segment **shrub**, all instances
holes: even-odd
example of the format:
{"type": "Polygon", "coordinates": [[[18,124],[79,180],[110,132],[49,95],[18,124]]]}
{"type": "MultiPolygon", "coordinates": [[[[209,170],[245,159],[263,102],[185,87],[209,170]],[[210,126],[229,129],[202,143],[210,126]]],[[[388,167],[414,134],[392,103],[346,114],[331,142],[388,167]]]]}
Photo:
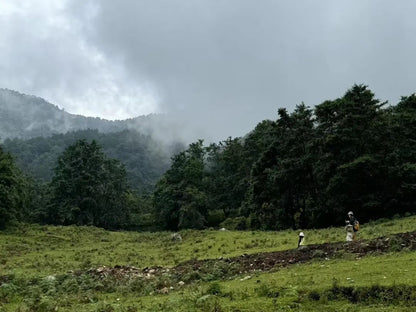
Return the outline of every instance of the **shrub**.
{"type": "Polygon", "coordinates": [[[279,297],[280,293],[277,289],[275,289],[272,287],[265,284],[263,284],[256,288],[255,291],[259,297],[264,297],[275,298],[279,297]]]}
{"type": "Polygon", "coordinates": [[[207,225],[210,227],[216,227],[222,222],[225,220],[225,216],[224,211],[220,209],[215,209],[217,210],[213,210],[209,211],[208,215],[206,219],[207,221],[207,225]]]}
{"type": "Polygon", "coordinates": [[[217,282],[215,282],[210,284],[207,290],[207,294],[216,295],[222,295],[221,285],[217,282]]]}

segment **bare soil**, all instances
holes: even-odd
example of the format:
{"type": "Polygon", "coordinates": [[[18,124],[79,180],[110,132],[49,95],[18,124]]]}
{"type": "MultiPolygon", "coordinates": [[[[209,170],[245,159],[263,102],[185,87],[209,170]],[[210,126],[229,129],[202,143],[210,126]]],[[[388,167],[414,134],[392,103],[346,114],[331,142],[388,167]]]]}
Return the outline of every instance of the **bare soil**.
{"type": "Polygon", "coordinates": [[[127,266],[117,266],[110,268],[105,266],[89,270],[81,273],[88,273],[102,278],[111,277],[118,279],[129,278],[134,278],[153,279],[162,276],[170,276],[178,281],[182,280],[184,275],[193,275],[188,281],[206,278],[207,274],[220,274],[219,279],[244,273],[260,271],[270,271],[296,264],[305,263],[309,262],[315,259],[322,259],[341,258],[348,254],[356,256],[357,258],[373,254],[381,254],[389,252],[397,252],[403,250],[416,250],[416,232],[409,232],[368,240],[362,240],[345,243],[341,242],[310,245],[295,249],[282,251],[258,253],[254,254],[245,254],[236,257],[200,260],[189,260],[171,268],[155,267],[138,268],[127,266]]]}

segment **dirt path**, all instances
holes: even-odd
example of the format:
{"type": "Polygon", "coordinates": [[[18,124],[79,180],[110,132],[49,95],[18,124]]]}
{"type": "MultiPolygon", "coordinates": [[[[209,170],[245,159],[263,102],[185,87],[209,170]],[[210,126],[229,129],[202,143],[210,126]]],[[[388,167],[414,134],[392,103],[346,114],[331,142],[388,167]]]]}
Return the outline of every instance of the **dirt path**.
{"type": "Polygon", "coordinates": [[[416,232],[410,232],[408,233],[402,233],[385,237],[381,237],[371,240],[365,240],[346,243],[341,242],[335,243],[318,244],[305,246],[299,249],[243,255],[236,257],[221,259],[197,260],[193,260],[185,262],[173,268],[176,271],[187,271],[190,267],[194,270],[200,269],[210,265],[214,265],[223,262],[237,264],[241,267],[241,270],[246,272],[258,270],[266,271],[299,263],[304,263],[317,258],[327,258],[342,257],[342,254],[349,253],[361,257],[367,255],[385,253],[391,251],[399,251],[404,249],[411,250],[416,250],[416,232]]]}
{"type": "Polygon", "coordinates": [[[133,267],[121,266],[117,266],[112,268],[104,267],[89,270],[87,273],[102,277],[129,278],[134,277],[150,279],[168,275],[172,278],[178,281],[183,280],[186,275],[187,282],[199,279],[205,279],[208,277],[212,279],[221,279],[239,274],[260,271],[269,271],[274,270],[291,265],[310,262],[314,259],[321,259],[342,258],[347,253],[360,257],[372,254],[380,254],[393,251],[410,250],[416,250],[416,232],[409,232],[368,240],[364,240],[346,243],[341,242],[337,243],[332,243],[309,245],[302,248],[275,252],[267,252],[247,255],[247,254],[235,257],[203,260],[192,260],[184,262],[172,268],[154,267],[141,269],[133,267]]]}

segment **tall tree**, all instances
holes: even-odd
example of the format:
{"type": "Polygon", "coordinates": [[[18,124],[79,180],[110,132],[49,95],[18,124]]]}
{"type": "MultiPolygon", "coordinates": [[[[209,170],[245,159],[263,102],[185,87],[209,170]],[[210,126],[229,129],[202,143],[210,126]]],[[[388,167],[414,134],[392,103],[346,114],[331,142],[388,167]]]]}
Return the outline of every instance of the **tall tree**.
{"type": "Polygon", "coordinates": [[[327,101],[315,107],[318,137],[315,143],[318,155],[317,162],[314,168],[322,191],[321,196],[321,205],[317,217],[317,225],[322,226],[343,222],[346,212],[352,210],[364,217],[364,211],[367,211],[366,218],[380,208],[381,204],[376,193],[379,187],[375,186],[379,180],[376,176],[380,176],[381,173],[373,171],[378,168],[374,154],[378,144],[376,133],[377,124],[381,117],[381,107],[386,103],[381,103],[365,85],[354,85],[343,97],[332,101],[327,101]]]}
{"type": "Polygon", "coordinates": [[[126,171],[124,167],[119,161],[107,158],[95,140],[90,143],[84,140],[80,140],[68,147],[59,158],[51,184],[53,196],[49,212],[49,222],[63,224],[75,224],[100,226],[106,228],[119,228],[124,226],[127,221],[129,212],[125,202],[127,188],[126,171]]]}
{"type": "Polygon", "coordinates": [[[297,106],[292,114],[288,114],[285,109],[279,109],[279,118],[276,123],[274,141],[265,151],[262,156],[254,165],[251,176],[251,186],[248,199],[253,214],[254,224],[267,229],[279,229],[289,227],[304,227],[309,225],[312,208],[315,203],[315,185],[313,173],[313,155],[311,149],[311,143],[314,136],[314,128],[311,110],[303,104],[297,106]]]}
{"type": "Polygon", "coordinates": [[[206,223],[206,217],[208,201],[205,185],[206,181],[205,160],[206,149],[203,146],[203,140],[190,144],[188,149],[178,154],[172,158],[172,163],[171,167],[157,184],[154,194],[154,204],[159,220],[167,229],[174,230],[182,228],[203,228],[206,223]]]}
{"type": "Polygon", "coordinates": [[[27,202],[28,196],[27,191],[28,183],[25,178],[16,167],[10,154],[4,152],[0,146],[0,229],[4,229],[10,222],[21,220],[24,214],[24,211],[27,206],[27,202]]]}

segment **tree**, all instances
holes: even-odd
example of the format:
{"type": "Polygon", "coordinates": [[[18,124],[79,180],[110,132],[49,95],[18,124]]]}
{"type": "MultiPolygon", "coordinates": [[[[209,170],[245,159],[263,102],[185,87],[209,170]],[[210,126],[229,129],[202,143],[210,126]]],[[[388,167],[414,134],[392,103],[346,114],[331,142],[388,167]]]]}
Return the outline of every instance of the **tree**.
{"type": "Polygon", "coordinates": [[[378,178],[382,175],[375,154],[379,147],[380,138],[377,129],[382,116],[381,107],[385,104],[378,100],[367,86],[361,85],[355,85],[346,92],[343,97],[332,101],[328,101],[316,106],[315,111],[317,126],[317,138],[314,143],[317,155],[317,161],[314,168],[320,191],[320,206],[316,215],[316,222],[318,226],[327,226],[336,223],[340,224],[344,221],[345,213],[350,210],[354,210],[358,215],[365,216],[364,210],[371,210],[371,214],[376,215],[373,211],[382,208],[382,202],[377,199],[381,198],[376,194],[381,189],[376,186],[378,178]],[[357,185],[364,187],[357,192],[357,185]],[[363,180],[368,183],[362,184],[363,180]]]}
{"type": "Polygon", "coordinates": [[[54,170],[55,174],[50,185],[52,190],[52,200],[49,212],[49,222],[60,224],[94,225],[106,228],[122,228],[128,220],[129,212],[126,203],[127,181],[125,168],[118,160],[110,159],[102,152],[101,148],[94,140],[90,143],[84,140],[80,140],[68,147],[58,159],[58,164],[54,170]]]}
{"type": "Polygon", "coordinates": [[[303,104],[297,106],[294,112],[289,115],[285,109],[279,109],[279,118],[276,123],[273,141],[254,165],[251,173],[248,203],[253,215],[253,224],[266,229],[280,229],[290,227],[304,227],[309,226],[313,207],[316,201],[316,192],[315,179],[313,175],[313,160],[314,156],[311,149],[311,143],[315,134],[311,110],[303,104]]]}
{"type": "Polygon", "coordinates": [[[205,215],[206,217],[208,203],[206,193],[206,179],[205,162],[204,162],[206,150],[203,146],[203,140],[190,144],[188,149],[176,155],[172,159],[172,163],[171,167],[158,182],[154,194],[154,203],[156,212],[160,221],[166,229],[175,230],[182,228],[203,228],[206,222],[205,215]]]}
{"type": "Polygon", "coordinates": [[[28,186],[24,176],[21,173],[16,167],[10,154],[4,152],[0,146],[0,229],[4,229],[10,222],[21,220],[22,216],[27,204],[27,200],[28,196],[26,187],[28,186]]]}

